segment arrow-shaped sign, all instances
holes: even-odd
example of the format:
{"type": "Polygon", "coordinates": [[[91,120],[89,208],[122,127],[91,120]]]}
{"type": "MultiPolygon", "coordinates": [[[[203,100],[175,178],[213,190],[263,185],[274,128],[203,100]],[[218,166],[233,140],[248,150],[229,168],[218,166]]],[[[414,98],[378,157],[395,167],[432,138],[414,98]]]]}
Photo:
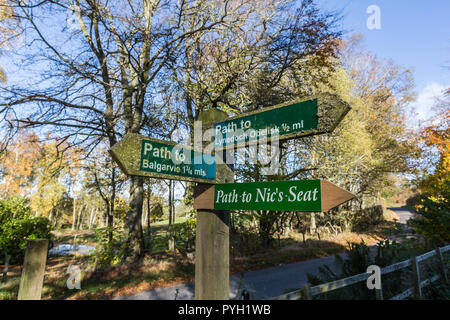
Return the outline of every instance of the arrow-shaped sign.
{"type": "Polygon", "coordinates": [[[325,180],[298,180],[294,181],[275,181],[265,182],[235,183],[208,185],[203,185],[202,188],[198,188],[194,203],[194,209],[219,210],[261,210],[286,211],[325,212],[349,200],[353,199],[355,195],[325,180]]]}
{"type": "Polygon", "coordinates": [[[181,146],[175,143],[156,139],[136,134],[128,134],[120,141],[113,146],[109,151],[111,155],[124,173],[128,175],[190,181],[202,183],[215,183],[215,160],[214,156],[193,151],[189,146],[181,146]]]}
{"type": "Polygon", "coordinates": [[[216,151],[235,146],[239,147],[255,143],[262,138],[267,138],[267,142],[276,137],[280,140],[284,140],[320,134],[332,132],[344,117],[351,110],[350,106],[337,95],[328,93],[325,93],[314,96],[310,96],[303,99],[253,111],[241,114],[230,118],[225,121],[217,122],[213,124],[214,134],[214,146],[216,151]]]}

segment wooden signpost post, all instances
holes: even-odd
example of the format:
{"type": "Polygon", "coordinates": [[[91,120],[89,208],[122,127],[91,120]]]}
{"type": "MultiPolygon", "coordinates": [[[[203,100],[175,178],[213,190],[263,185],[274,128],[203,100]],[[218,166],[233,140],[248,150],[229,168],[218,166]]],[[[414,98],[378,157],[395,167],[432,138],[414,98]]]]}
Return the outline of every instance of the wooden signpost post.
{"type": "MultiPolygon", "coordinates": [[[[217,210],[213,208],[197,209],[197,224],[195,254],[195,300],[229,300],[229,236],[230,214],[229,210],[217,210]]],[[[224,158],[216,162],[216,183],[229,183],[234,181],[234,173],[232,169],[226,162],[227,152],[216,156],[224,158]]],[[[214,109],[199,114],[199,120],[206,124],[227,118],[226,114],[214,109]]],[[[201,195],[212,186],[209,184],[197,184],[194,191],[194,199],[201,195]]]]}
{"type": "Polygon", "coordinates": [[[223,112],[213,109],[200,114],[199,119],[204,123],[204,129],[213,128],[215,155],[205,154],[193,150],[189,147],[136,134],[129,134],[110,149],[110,154],[125,174],[130,175],[197,182],[194,194],[194,207],[197,211],[197,222],[195,264],[195,300],[212,299],[229,299],[229,210],[263,210],[286,211],[325,212],[348,200],[353,199],[354,195],[324,180],[272,181],[268,182],[234,183],[233,165],[227,164],[226,154],[237,148],[258,143],[259,141],[284,140],[332,132],[350,109],[350,106],[336,95],[325,93],[304,99],[238,115],[230,118],[223,112]]]}

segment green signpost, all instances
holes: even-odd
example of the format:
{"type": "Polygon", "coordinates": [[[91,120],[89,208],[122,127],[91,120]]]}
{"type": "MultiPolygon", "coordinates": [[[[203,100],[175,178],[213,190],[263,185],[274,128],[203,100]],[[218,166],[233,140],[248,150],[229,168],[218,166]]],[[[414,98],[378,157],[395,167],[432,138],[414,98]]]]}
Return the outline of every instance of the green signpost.
{"type": "MultiPolygon", "coordinates": [[[[159,140],[136,134],[128,134],[108,151],[126,175],[190,181],[198,183],[194,192],[194,207],[197,211],[197,219],[195,277],[195,299],[229,299],[229,210],[256,210],[325,212],[348,200],[353,199],[354,195],[324,180],[277,181],[244,183],[231,183],[234,179],[233,171],[224,163],[216,162],[215,156],[197,152],[186,146],[180,146],[173,142],[159,140]]],[[[284,140],[332,132],[350,109],[350,106],[336,95],[325,93],[300,100],[246,113],[230,118],[215,108],[199,114],[199,118],[208,123],[204,128],[212,127],[214,131],[214,147],[216,151],[258,143],[262,139],[268,142],[275,139],[284,140]]]]}
{"type": "Polygon", "coordinates": [[[215,185],[214,202],[214,209],[237,210],[269,210],[278,211],[281,207],[283,211],[306,211],[321,212],[321,203],[320,180],[301,180],[297,181],[284,181],[264,182],[221,184],[215,185]]]}
{"type": "Polygon", "coordinates": [[[130,175],[168,179],[208,183],[215,183],[216,178],[215,171],[215,156],[197,152],[186,146],[180,146],[173,142],[164,141],[135,134],[129,134],[109,150],[111,155],[125,174],[130,175]]]}
{"type": "Polygon", "coordinates": [[[202,209],[227,210],[261,210],[284,211],[321,212],[325,212],[344,202],[356,197],[351,193],[325,180],[296,180],[294,181],[279,181],[217,184],[204,191],[204,195],[196,198],[195,208],[202,209]]]}
{"type": "Polygon", "coordinates": [[[313,97],[309,97],[295,102],[285,103],[270,107],[242,114],[214,124],[214,146],[216,150],[221,150],[225,148],[230,148],[235,146],[239,147],[252,144],[258,141],[258,139],[265,138],[269,141],[275,137],[280,140],[284,140],[332,132],[350,109],[350,106],[336,95],[325,93],[313,97]]]}

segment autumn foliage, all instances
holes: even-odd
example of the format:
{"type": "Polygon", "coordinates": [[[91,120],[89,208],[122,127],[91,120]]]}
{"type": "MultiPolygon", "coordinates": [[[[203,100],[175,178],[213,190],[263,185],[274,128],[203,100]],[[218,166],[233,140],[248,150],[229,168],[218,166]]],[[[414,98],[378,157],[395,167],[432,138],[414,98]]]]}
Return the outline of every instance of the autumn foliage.
{"type": "Polygon", "coordinates": [[[450,109],[444,109],[438,116],[438,123],[424,128],[421,133],[421,137],[425,144],[427,146],[432,148],[438,152],[438,158],[433,167],[435,167],[435,173],[431,175],[423,181],[421,187],[428,192],[433,193],[442,188],[445,188],[445,182],[449,181],[450,175],[450,109]]]}
{"type": "Polygon", "coordinates": [[[437,245],[440,245],[450,241],[450,207],[449,203],[450,199],[450,155],[449,151],[450,137],[450,112],[447,99],[442,102],[440,106],[440,111],[433,124],[426,127],[420,132],[420,138],[424,145],[424,153],[428,151],[427,168],[431,168],[432,172],[428,170],[419,183],[419,189],[421,192],[416,208],[419,214],[419,218],[411,223],[416,230],[437,245]]]}

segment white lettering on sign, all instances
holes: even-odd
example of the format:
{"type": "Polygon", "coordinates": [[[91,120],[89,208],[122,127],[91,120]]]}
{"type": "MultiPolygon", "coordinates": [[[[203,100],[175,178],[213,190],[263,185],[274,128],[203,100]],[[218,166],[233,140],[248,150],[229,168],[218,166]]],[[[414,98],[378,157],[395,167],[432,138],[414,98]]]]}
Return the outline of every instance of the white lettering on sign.
{"type": "MultiPolygon", "coordinates": [[[[269,203],[282,202],[286,196],[288,202],[309,202],[318,200],[318,188],[314,188],[313,190],[299,191],[297,193],[297,186],[293,186],[289,188],[289,195],[285,195],[284,191],[280,191],[278,187],[274,189],[268,188],[256,188],[256,195],[254,199],[255,203],[269,203]]],[[[243,203],[249,203],[252,199],[252,193],[244,191],[240,194],[234,189],[229,192],[225,192],[222,190],[217,191],[215,199],[215,203],[238,203],[239,201],[243,203]]]]}
{"type": "Polygon", "coordinates": [[[238,195],[235,189],[233,189],[233,191],[226,194],[221,190],[217,193],[217,198],[216,203],[236,203],[238,200],[238,195]]]}
{"type": "Polygon", "coordinates": [[[284,192],[279,192],[278,188],[275,189],[275,191],[271,191],[270,188],[264,188],[263,191],[259,188],[256,188],[257,194],[255,201],[255,202],[259,202],[259,200],[262,202],[275,202],[275,200],[282,201],[284,192]]]}
{"type": "Polygon", "coordinates": [[[290,197],[288,199],[289,202],[298,201],[296,202],[305,201],[317,201],[317,195],[318,191],[316,187],[312,192],[312,200],[311,197],[311,190],[305,191],[307,192],[300,191],[296,193],[297,186],[293,186],[289,188],[290,197]]]}
{"type": "Polygon", "coordinates": [[[159,148],[154,148],[152,144],[148,142],[144,142],[144,156],[146,156],[150,153],[152,157],[166,159],[171,159],[172,157],[172,152],[165,146],[163,146],[159,148]]]}
{"type": "Polygon", "coordinates": [[[172,148],[165,146],[163,146],[156,148],[149,142],[144,142],[144,149],[143,156],[147,156],[150,155],[151,157],[169,160],[173,160],[174,164],[186,163],[190,163],[190,157],[186,157],[184,149],[177,146],[172,148]]]}
{"type": "Polygon", "coordinates": [[[227,124],[229,125],[223,126],[219,125],[215,127],[216,133],[216,135],[220,133],[223,134],[225,134],[233,132],[237,130],[237,124],[231,122],[227,124]]]}

